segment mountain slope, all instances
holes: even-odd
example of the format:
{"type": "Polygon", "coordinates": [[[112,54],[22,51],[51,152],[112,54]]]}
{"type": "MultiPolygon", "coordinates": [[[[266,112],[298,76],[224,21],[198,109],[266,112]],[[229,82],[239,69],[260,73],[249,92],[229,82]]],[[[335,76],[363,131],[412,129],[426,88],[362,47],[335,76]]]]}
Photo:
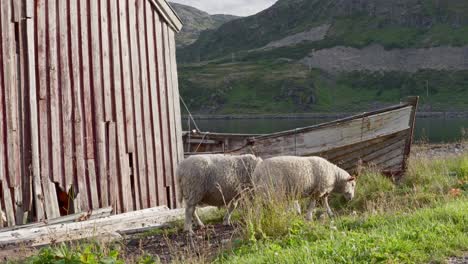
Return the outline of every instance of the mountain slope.
{"type": "Polygon", "coordinates": [[[181,94],[194,112],[231,114],[244,113],[328,112],[359,111],[397,102],[406,95],[421,95],[421,110],[432,111],[468,111],[468,24],[468,1],[462,0],[279,0],[274,6],[256,15],[227,22],[217,29],[203,32],[196,42],[178,51],[181,94]]]}
{"type": "Polygon", "coordinates": [[[182,47],[191,44],[197,40],[201,32],[207,30],[215,29],[227,22],[238,18],[237,16],[218,14],[220,15],[211,15],[205,12],[192,7],[176,3],[169,3],[175,10],[182,20],[184,26],[182,30],[177,37],[177,46],[182,47]]]}
{"type": "Polygon", "coordinates": [[[332,24],[327,36],[328,43],[324,45],[329,47],[338,45],[363,46],[372,42],[380,43],[389,47],[422,47],[445,44],[452,45],[467,44],[467,37],[454,34],[447,39],[448,33],[466,33],[466,31],[457,32],[457,29],[465,28],[468,24],[468,1],[462,0],[408,0],[402,1],[390,0],[279,0],[274,6],[258,14],[226,23],[216,30],[203,33],[198,40],[180,54],[182,61],[206,60],[218,57],[234,52],[244,51],[261,47],[269,43],[323,24],[332,24]],[[402,35],[403,39],[386,39],[396,35],[402,35]],[[449,32],[440,32],[440,26],[444,26],[449,32]]]}

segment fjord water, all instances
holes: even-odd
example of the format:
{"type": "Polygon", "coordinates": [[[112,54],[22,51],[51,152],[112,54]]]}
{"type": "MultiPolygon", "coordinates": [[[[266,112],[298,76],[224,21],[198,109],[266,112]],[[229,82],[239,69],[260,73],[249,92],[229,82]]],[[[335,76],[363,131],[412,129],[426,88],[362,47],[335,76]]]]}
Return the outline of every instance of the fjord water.
{"type": "MultiPolygon", "coordinates": [[[[200,130],[209,132],[232,133],[260,134],[264,134],[304,127],[322,123],[334,120],[335,119],[223,119],[221,120],[196,120],[200,130]]],[[[463,136],[468,137],[468,119],[464,118],[451,118],[447,119],[441,118],[419,118],[416,121],[415,138],[416,142],[422,140],[426,142],[434,143],[453,142],[460,140],[463,136]]],[[[184,131],[188,129],[187,119],[184,119],[183,124],[184,131]]]]}

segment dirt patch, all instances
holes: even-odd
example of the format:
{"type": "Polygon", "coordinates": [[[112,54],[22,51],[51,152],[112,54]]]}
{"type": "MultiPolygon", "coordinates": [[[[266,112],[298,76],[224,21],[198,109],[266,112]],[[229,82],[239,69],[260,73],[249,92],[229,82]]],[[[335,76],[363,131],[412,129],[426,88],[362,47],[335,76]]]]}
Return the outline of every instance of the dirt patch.
{"type": "Polygon", "coordinates": [[[429,157],[434,158],[450,156],[457,156],[462,155],[468,152],[468,141],[456,143],[446,144],[414,144],[412,148],[412,155],[419,157],[429,157]]]}
{"type": "Polygon", "coordinates": [[[163,263],[169,263],[173,261],[185,263],[188,262],[209,262],[223,251],[232,247],[232,244],[237,235],[235,226],[225,226],[221,224],[217,224],[201,229],[195,230],[195,235],[190,236],[185,232],[181,232],[170,234],[164,234],[152,235],[145,237],[138,236],[128,237],[124,242],[128,259],[133,260],[137,259],[143,255],[148,255],[158,259],[163,263]]]}
{"type": "Polygon", "coordinates": [[[463,256],[465,257],[456,257],[448,258],[450,259],[446,262],[449,264],[467,264],[468,262],[468,255],[463,256]]]}

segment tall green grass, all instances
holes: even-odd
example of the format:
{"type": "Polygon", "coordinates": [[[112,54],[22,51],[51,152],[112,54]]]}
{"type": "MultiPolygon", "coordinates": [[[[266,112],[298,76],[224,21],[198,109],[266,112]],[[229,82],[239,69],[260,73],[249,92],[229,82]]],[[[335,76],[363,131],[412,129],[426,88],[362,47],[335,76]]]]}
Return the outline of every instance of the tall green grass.
{"type": "Polygon", "coordinates": [[[412,157],[407,174],[400,182],[396,183],[372,169],[367,170],[358,180],[355,198],[348,204],[339,196],[335,196],[331,201],[332,210],[339,216],[335,219],[320,218],[312,222],[305,221],[303,217],[287,210],[292,200],[271,199],[267,201],[250,200],[242,210],[239,217],[242,225],[245,244],[216,260],[221,263],[414,263],[433,261],[440,261],[444,258],[468,249],[468,198],[468,155],[456,157],[442,158],[412,157]]]}

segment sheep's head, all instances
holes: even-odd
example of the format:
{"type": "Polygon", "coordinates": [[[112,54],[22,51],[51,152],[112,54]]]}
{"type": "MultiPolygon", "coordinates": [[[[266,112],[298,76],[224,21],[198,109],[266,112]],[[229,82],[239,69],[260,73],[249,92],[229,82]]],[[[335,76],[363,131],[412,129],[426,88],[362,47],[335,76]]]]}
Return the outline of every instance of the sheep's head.
{"type": "Polygon", "coordinates": [[[343,194],[346,200],[351,201],[354,197],[356,185],[356,177],[352,176],[348,173],[345,171],[340,169],[338,173],[341,174],[337,178],[339,182],[338,182],[336,187],[338,192],[343,194]]]}

